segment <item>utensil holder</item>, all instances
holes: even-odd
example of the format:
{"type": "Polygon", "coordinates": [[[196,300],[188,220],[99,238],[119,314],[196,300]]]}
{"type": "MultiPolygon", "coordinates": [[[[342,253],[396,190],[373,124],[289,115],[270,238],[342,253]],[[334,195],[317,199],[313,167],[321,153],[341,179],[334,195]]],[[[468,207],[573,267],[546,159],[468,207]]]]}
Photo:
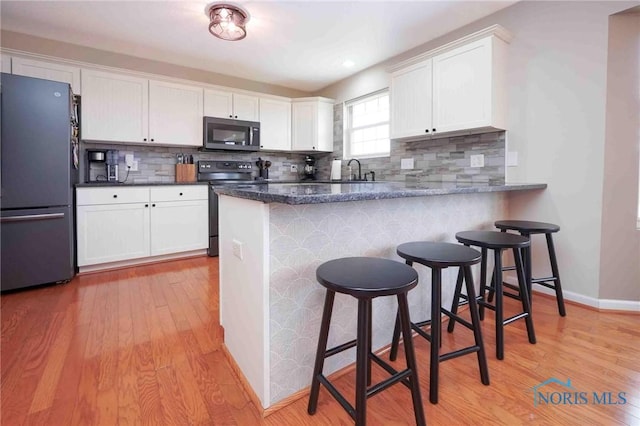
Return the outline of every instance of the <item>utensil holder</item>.
{"type": "Polygon", "coordinates": [[[176,182],[196,182],[196,173],[195,164],[176,164],[176,182]]]}

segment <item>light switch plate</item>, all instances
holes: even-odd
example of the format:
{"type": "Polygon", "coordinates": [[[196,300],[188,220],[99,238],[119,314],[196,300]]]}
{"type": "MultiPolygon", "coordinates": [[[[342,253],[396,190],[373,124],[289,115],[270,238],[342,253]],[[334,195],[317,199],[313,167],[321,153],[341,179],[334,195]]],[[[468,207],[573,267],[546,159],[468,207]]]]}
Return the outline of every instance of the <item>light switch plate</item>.
{"type": "Polygon", "coordinates": [[[234,256],[241,260],[243,260],[243,243],[233,238],[232,243],[232,252],[234,256]]]}
{"type": "Polygon", "coordinates": [[[401,159],[401,169],[403,170],[410,169],[414,169],[414,159],[412,158],[408,158],[404,159],[401,159]]]}

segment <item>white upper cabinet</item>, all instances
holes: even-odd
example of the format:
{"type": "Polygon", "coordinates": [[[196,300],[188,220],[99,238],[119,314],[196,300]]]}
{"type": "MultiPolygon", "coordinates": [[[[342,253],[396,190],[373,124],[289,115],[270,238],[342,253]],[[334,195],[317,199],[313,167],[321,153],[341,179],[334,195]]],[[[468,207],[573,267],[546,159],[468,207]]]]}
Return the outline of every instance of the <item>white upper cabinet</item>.
{"type": "Polygon", "coordinates": [[[433,127],[439,132],[445,132],[486,127],[504,128],[504,112],[493,103],[495,97],[499,97],[497,82],[494,78],[495,63],[494,59],[499,55],[493,55],[493,45],[500,42],[491,37],[489,37],[433,57],[433,96],[434,106],[433,127]]]}
{"type": "Polygon", "coordinates": [[[3,73],[11,73],[11,57],[8,55],[4,54],[0,54],[0,71],[3,73]]]}
{"type": "Polygon", "coordinates": [[[82,111],[82,139],[88,141],[105,141],[123,143],[202,146],[203,89],[198,87],[150,80],[128,75],[89,70],[82,70],[82,82],[84,89],[81,105],[82,111]]]}
{"type": "Polygon", "coordinates": [[[77,95],[81,94],[80,68],[67,65],[28,59],[13,56],[11,70],[13,74],[50,80],[67,83],[71,85],[73,93],[77,95]]]}
{"type": "Polygon", "coordinates": [[[161,144],[196,146],[202,145],[203,101],[203,89],[192,86],[150,80],[149,85],[149,136],[151,142],[161,144]]]}
{"type": "Polygon", "coordinates": [[[391,138],[394,139],[419,135],[430,134],[432,126],[432,60],[428,59],[392,74],[391,79],[391,138]]]}
{"type": "Polygon", "coordinates": [[[259,97],[227,91],[206,89],[204,92],[204,116],[210,117],[229,118],[247,121],[259,121],[259,97]]]}
{"type": "Polygon", "coordinates": [[[414,58],[405,65],[400,64],[392,69],[391,80],[391,137],[395,139],[402,138],[410,138],[417,139],[426,135],[437,136],[441,134],[474,133],[506,129],[506,71],[507,49],[510,36],[502,27],[496,25],[434,50],[420,56],[420,60],[414,58]]]}
{"type": "Polygon", "coordinates": [[[259,101],[260,131],[261,135],[260,139],[261,143],[260,148],[266,150],[291,151],[291,102],[265,98],[261,98],[259,101]]]}
{"type": "Polygon", "coordinates": [[[132,76],[82,69],[82,82],[83,92],[81,106],[82,111],[81,130],[82,140],[142,143],[148,142],[148,80],[132,76]]]}
{"type": "Polygon", "coordinates": [[[292,100],[292,151],[320,151],[329,152],[333,151],[333,100],[325,98],[301,98],[292,100]]]}

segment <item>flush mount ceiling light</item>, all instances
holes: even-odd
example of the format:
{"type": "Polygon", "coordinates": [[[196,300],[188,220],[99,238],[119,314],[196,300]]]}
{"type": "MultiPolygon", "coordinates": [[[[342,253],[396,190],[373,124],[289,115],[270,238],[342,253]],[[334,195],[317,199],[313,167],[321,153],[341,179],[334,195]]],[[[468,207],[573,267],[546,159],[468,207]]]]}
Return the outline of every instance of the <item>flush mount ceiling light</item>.
{"type": "Polygon", "coordinates": [[[250,16],[246,9],[234,4],[226,3],[210,3],[205,8],[205,14],[210,18],[209,32],[220,39],[231,41],[235,41],[240,40],[246,37],[246,24],[249,20],[250,16]]]}

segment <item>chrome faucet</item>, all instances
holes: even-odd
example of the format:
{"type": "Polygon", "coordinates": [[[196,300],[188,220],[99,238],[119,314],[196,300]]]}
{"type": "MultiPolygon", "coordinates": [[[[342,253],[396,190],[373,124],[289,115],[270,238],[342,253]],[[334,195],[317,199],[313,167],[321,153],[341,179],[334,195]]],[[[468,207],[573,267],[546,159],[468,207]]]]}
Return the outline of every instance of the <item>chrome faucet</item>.
{"type": "MultiPolygon", "coordinates": [[[[348,161],[347,166],[350,166],[351,162],[356,161],[358,164],[358,176],[357,180],[360,181],[362,180],[361,169],[361,165],[360,161],[354,158],[348,161]]],[[[356,180],[355,177],[355,173],[354,176],[354,180],[356,180]]]]}

